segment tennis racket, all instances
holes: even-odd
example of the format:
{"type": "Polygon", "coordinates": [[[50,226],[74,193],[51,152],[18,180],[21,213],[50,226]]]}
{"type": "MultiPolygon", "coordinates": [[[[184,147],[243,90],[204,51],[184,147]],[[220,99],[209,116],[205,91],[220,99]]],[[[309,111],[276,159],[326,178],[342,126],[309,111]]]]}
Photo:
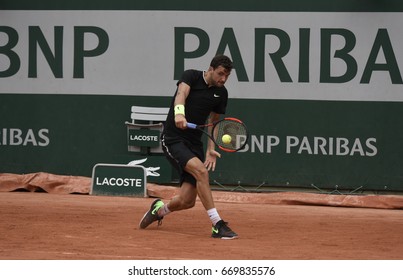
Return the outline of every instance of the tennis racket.
{"type": "Polygon", "coordinates": [[[202,125],[198,125],[193,123],[187,123],[187,127],[191,129],[197,129],[201,131],[207,135],[218,147],[220,149],[227,152],[235,152],[240,150],[244,148],[247,143],[248,133],[246,125],[240,120],[235,118],[228,117],[213,123],[210,123],[202,125]],[[204,130],[207,127],[212,127],[211,134],[204,130]]]}

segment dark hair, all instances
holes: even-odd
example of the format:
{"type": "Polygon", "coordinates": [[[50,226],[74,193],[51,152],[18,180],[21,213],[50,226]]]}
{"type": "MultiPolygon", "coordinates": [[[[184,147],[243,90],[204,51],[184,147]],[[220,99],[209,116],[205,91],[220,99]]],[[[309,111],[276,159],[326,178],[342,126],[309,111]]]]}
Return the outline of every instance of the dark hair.
{"type": "Polygon", "coordinates": [[[230,58],[224,55],[220,54],[217,54],[212,60],[210,64],[210,66],[214,69],[215,69],[220,66],[221,66],[226,69],[226,70],[231,71],[233,67],[233,64],[230,58]]]}

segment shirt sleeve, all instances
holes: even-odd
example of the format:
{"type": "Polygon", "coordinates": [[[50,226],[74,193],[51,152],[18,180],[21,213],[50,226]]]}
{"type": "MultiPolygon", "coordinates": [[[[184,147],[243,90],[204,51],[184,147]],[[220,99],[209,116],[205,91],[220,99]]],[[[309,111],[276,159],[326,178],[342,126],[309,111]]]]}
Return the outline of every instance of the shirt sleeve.
{"type": "Polygon", "coordinates": [[[179,85],[179,84],[183,82],[192,87],[192,86],[194,79],[194,71],[192,70],[188,70],[184,71],[180,79],[178,80],[177,85],[178,87],[179,85]]]}

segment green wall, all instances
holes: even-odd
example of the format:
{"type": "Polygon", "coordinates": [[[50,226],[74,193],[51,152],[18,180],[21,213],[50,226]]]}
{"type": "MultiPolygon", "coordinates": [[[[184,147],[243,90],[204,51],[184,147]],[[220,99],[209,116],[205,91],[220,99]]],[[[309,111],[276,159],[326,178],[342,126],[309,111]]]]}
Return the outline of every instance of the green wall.
{"type": "Polygon", "coordinates": [[[366,1],[362,0],[324,1],[206,1],[202,2],[174,0],[170,1],[16,1],[2,0],[0,4],[0,74],[0,173],[48,172],[58,174],[90,176],[94,165],[98,163],[112,163],[125,164],[135,159],[148,158],[145,167],[161,167],[161,176],[147,178],[151,182],[175,182],[176,175],[161,154],[153,155],[128,152],[126,121],[130,121],[131,105],[169,107],[177,77],[184,67],[204,68],[216,50],[231,55],[237,65],[228,84],[231,95],[227,115],[243,119],[252,133],[246,149],[236,154],[224,154],[211,178],[212,182],[223,184],[262,185],[289,187],[311,187],[392,191],[403,191],[403,97],[402,66],[403,41],[400,35],[403,1],[366,1]],[[10,59],[14,73],[6,73],[10,59]],[[182,11],[181,22],[177,21],[176,12],[182,11]],[[279,40],[278,50],[274,47],[279,40]]]}

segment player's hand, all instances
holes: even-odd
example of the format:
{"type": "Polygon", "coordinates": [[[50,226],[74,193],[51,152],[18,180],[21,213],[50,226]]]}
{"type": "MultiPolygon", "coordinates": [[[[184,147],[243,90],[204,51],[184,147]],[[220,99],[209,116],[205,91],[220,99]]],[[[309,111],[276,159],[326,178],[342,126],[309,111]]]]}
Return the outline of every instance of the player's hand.
{"type": "Polygon", "coordinates": [[[175,124],[177,128],[182,129],[186,129],[187,127],[187,121],[184,115],[178,114],[179,115],[175,115],[175,124]]]}
{"type": "Polygon", "coordinates": [[[215,169],[216,165],[216,161],[217,157],[220,158],[221,158],[221,154],[216,151],[212,149],[213,150],[208,150],[206,154],[206,159],[204,163],[204,164],[208,171],[212,170],[213,172],[215,169]]]}

